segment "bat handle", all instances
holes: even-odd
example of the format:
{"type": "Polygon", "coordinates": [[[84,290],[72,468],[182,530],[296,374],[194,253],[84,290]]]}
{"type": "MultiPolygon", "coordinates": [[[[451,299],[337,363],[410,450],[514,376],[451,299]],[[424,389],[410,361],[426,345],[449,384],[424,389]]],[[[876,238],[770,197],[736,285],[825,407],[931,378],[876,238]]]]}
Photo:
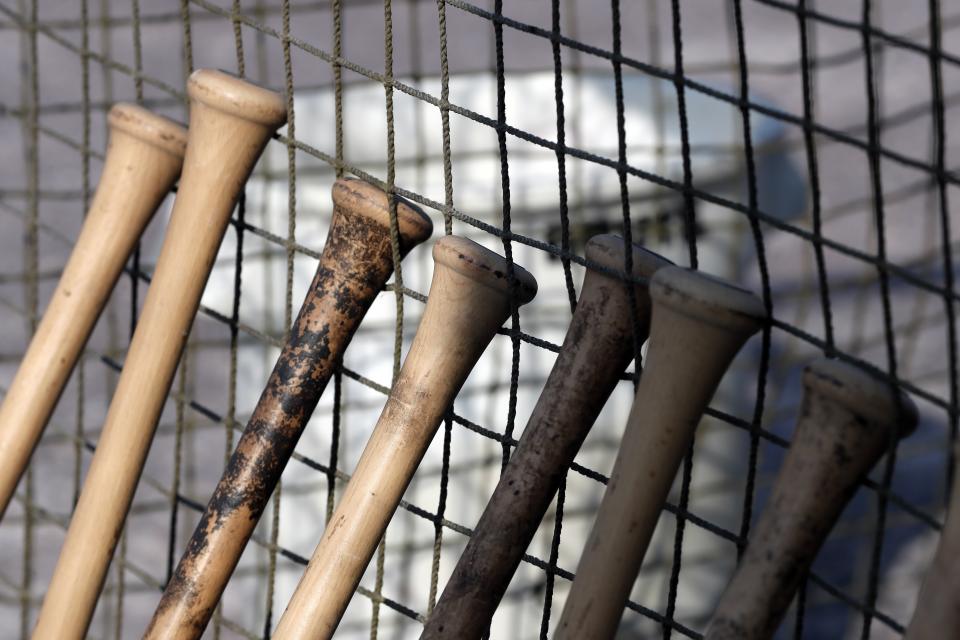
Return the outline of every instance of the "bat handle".
{"type": "Polygon", "coordinates": [[[852,365],[835,360],[820,359],[808,365],[803,376],[804,396],[793,440],[775,483],[768,503],[756,526],[735,575],[722,596],[705,636],[711,640],[758,640],[771,637],[786,611],[799,583],[840,513],[855,491],[859,482],[895,440],[913,432],[917,419],[916,407],[908,397],[883,381],[852,365]]]}
{"type": "Polygon", "coordinates": [[[665,267],[652,276],[650,287],[653,304],[652,323],[646,363],[627,422],[619,452],[596,519],[589,536],[554,637],[558,639],[605,639],[613,637],[681,460],[688,449],[696,427],[727,367],[746,340],[761,327],[765,313],[762,302],[753,294],[705,274],[678,267],[665,267]]]}
{"type": "Polygon", "coordinates": [[[521,305],[532,300],[537,288],[533,276],[515,264],[510,279],[506,259],[465,238],[446,236],[434,243],[435,269],[426,308],[402,370],[345,491],[273,636],[275,640],[331,638],[396,508],[451,402],[495,333],[510,316],[512,304],[521,305]]]}
{"type": "Polygon", "coordinates": [[[103,171],[79,235],[59,281],[0,408],[0,515],[1,519],[89,336],[122,270],[124,264],[146,225],[180,174],[187,137],[186,129],[133,104],[118,103],[108,113],[109,139],[103,171]]]}

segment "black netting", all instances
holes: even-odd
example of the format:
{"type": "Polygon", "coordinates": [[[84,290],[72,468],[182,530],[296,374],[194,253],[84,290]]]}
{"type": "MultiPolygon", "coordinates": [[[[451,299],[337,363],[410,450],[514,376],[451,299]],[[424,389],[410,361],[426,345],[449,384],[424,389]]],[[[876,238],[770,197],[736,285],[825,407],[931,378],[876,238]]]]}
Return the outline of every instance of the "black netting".
{"type": "MultiPolygon", "coordinates": [[[[777,636],[785,638],[889,638],[901,636],[941,526],[958,422],[958,375],[951,195],[960,184],[948,132],[960,94],[960,15],[947,3],[733,0],[723,3],[458,0],[165,0],[79,0],[67,3],[1,0],[0,126],[7,142],[0,177],[0,309],[6,330],[0,342],[0,383],[6,389],[69,254],[102,167],[106,112],[115,101],[131,101],[186,122],[185,79],[194,68],[219,67],[286,94],[289,122],[268,146],[239,203],[212,273],[90,631],[91,637],[139,638],[262,389],[317,264],[331,216],[330,188],[336,176],[358,176],[424,206],[436,230],[471,237],[533,272],[541,286],[536,301],[513,311],[452,406],[339,627],[338,637],[417,637],[520,436],[558,351],[584,279],[584,242],[594,234],[611,231],[689,266],[738,282],[760,294],[772,321],[739,354],[710,406],[676,480],[621,626],[622,638],[699,637],[766,501],[796,421],[802,365],[821,354],[866,366],[909,393],[921,409],[920,427],[872,470],[825,544],[777,636]]],[[[433,262],[421,246],[405,259],[354,338],[231,582],[205,637],[268,637],[291,594],[374,425],[422,315],[433,262]]],[[[0,529],[0,636],[29,636],[111,397],[162,240],[173,193],[145,233],[103,315],[0,529]]],[[[554,629],[615,455],[639,370],[630,367],[566,477],[493,621],[492,638],[546,637],[554,629]]]]}

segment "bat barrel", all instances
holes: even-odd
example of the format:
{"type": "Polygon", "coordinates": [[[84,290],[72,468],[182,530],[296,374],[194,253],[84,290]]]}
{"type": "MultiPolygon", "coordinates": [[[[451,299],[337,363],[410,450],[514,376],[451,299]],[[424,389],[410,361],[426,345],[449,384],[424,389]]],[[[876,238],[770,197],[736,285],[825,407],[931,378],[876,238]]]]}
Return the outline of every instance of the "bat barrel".
{"type": "MultiPolygon", "coordinates": [[[[319,399],[360,322],[393,271],[390,203],[386,192],[357,179],[337,179],[333,187],[334,215],[318,268],[287,341],[246,428],[164,592],[144,638],[198,638],[202,634],[319,399]]],[[[428,238],[433,228],[429,219],[421,210],[401,199],[395,204],[401,255],[428,238]]]]}
{"type": "Polygon", "coordinates": [[[728,366],[747,338],[761,327],[765,313],[761,301],[751,293],[708,275],[672,266],[656,272],[650,284],[653,312],[646,368],[638,386],[616,462],[557,627],[555,638],[604,639],[613,637],[670,488],[700,418],[728,366]]]}
{"type": "Polygon", "coordinates": [[[135,105],[121,103],[113,106],[108,114],[109,140],[103,171],[81,231],[55,290],[0,408],[0,519],[5,511],[41,435],[129,255],[145,227],[176,180],[182,165],[187,136],[185,128],[135,105]]]}
{"type": "Polygon", "coordinates": [[[450,404],[495,333],[511,315],[513,305],[523,305],[534,297],[537,287],[534,277],[516,264],[511,269],[504,258],[467,239],[447,235],[435,243],[433,253],[435,268],[425,312],[403,367],[349,483],[273,636],[278,640],[331,637],[411,479],[450,404]]]}
{"type": "Polygon", "coordinates": [[[610,234],[593,237],[587,244],[586,257],[602,269],[587,271],[576,310],[558,357],[520,441],[437,604],[427,622],[422,638],[480,638],[487,626],[559,486],[560,481],[634,353],[634,344],[645,341],[649,327],[651,303],[647,283],[651,276],[671,264],[666,259],[635,246],[628,248],[622,238],[610,234]],[[616,276],[625,273],[629,249],[632,267],[629,280],[616,276]]]}
{"type": "Polygon", "coordinates": [[[82,638],[86,633],[183,348],[220,243],[239,193],[268,139],[286,119],[283,97],[224,73],[210,70],[197,70],[189,78],[188,91],[191,98],[190,125],[182,179],[157,264],[107,417],[34,631],[34,638],[82,638]]]}
{"type": "Polygon", "coordinates": [[[782,619],[801,579],[860,481],[895,439],[909,435],[917,424],[917,409],[910,399],[891,385],[852,365],[835,360],[821,359],[809,365],[803,374],[804,398],[793,440],[775,483],[768,503],[756,526],[735,575],[722,596],[705,637],[714,640],[738,639],[751,640],[771,637],[782,619]]]}

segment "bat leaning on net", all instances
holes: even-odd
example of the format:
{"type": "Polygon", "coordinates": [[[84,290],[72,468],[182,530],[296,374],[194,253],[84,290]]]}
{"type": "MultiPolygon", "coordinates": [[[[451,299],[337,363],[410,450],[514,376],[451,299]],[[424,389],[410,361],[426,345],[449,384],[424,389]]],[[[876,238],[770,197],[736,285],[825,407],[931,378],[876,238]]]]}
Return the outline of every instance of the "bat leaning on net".
{"type": "Polygon", "coordinates": [[[187,137],[187,131],[177,124],[135,105],[117,103],[108,114],[109,140],[102,174],[79,235],[56,288],[0,408],[0,515],[1,519],[79,357],[137,240],[180,174],[187,137]]]}
{"type": "Polygon", "coordinates": [[[761,327],[765,308],[754,294],[704,274],[675,266],[655,273],[650,286],[653,303],[652,325],[646,365],[635,396],[614,467],[556,631],[554,638],[605,639],[613,637],[671,486],[697,426],[724,373],[746,340],[761,327]]]}
{"type": "Polygon", "coordinates": [[[108,414],[35,628],[34,639],[84,638],[128,510],[179,359],[230,216],[240,192],[267,140],[286,119],[285,102],[280,95],[216,70],[195,71],[187,82],[190,99],[190,125],[182,178],[158,261],[108,414]]]}
{"type": "MultiPolygon", "coordinates": [[[[939,543],[935,554],[924,578],[913,616],[904,635],[904,640],[939,640],[945,637],[945,630],[952,630],[955,634],[960,632],[960,473],[954,472],[951,493],[945,524],[941,530],[939,543]]],[[[960,447],[955,446],[953,452],[955,460],[960,460],[960,447]]]]}
{"type": "MultiPolygon", "coordinates": [[[[318,269],[287,341],[235,451],[168,584],[145,638],[200,638],[245,547],[319,399],[360,322],[393,271],[390,199],[382,190],[356,179],[338,179],[333,188],[334,214],[318,269]]],[[[401,255],[428,238],[433,228],[425,213],[399,198],[395,208],[401,255]]]]}
{"type": "Polygon", "coordinates": [[[637,247],[628,248],[619,236],[603,235],[590,239],[585,256],[609,271],[624,273],[628,249],[632,260],[632,276],[642,282],[628,283],[602,270],[587,270],[580,298],[557,359],[519,443],[434,610],[427,622],[422,638],[479,638],[489,625],[492,616],[552,500],[562,478],[633,355],[635,344],[646,340],[651,316],[647,278],[671,264],[665,259],[637,247]]]}
{"type": "Polygon", "coordinates": [[[708,640],[758,640],[772,638],[802,579],[830,530],[862,479],[895,440],[912,432],[917,422],[917,409],[908,397],[892,388],[889,382],[878,379],[858,368],[839,361],[822,359],[809,364],[803,375],[804,396],[794,436],[766,507],[755,527],[735,574],[722,596],[705,635],[708,640]]]}
{"type": "Polygon", "coordinates": [[[534,277],[518,266],[512,265],[512,278],[507,276],[510,266],[504,258],[467,239],[447,235],[436,242],[433,249],[435,267],[427,303],[415,337],[386,404],[343,495],[273,636],[276,640],[327,638],[331,637],[413,475],[425,453],[447,409],[498,329],[510,317],[513,306],[527,303],[534,297],[537,287],[534,277]]]}

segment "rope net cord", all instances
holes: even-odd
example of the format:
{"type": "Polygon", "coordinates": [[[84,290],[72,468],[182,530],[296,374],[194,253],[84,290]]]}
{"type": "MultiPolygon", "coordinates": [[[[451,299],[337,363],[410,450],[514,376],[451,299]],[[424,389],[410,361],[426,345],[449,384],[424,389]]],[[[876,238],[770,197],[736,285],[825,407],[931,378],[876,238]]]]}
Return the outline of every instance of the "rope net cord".
{"type": "MultiPolygon", "coordinates": [[[[623,637],[699,637],[775,479],[799,409],[799,370],[819,353],[866,365],[907,390],[921,408],[921,426],[866,480],[827,541],[779,632],[781,637],[895,638],[901,635],[940,528],[958,416],[954,244],[949,200],[960,181],[947,134],[960,94],[960,15],[932,0],[921,9],[895,2],[829,3],[746,0],[706,4],[659,0],[598,5],[577,0],[513,3],[448,0],[166,0],[81,0],[75,3],[0,0],[4,91],[0,101],[8,158],[0,171],[0,310],[7,330],[0,342],[0,386],[8,385],[76,237],[103,163],[106,112],[115,101],[134,101],[185,123],[185,78],[194,67],[220,67],[287,94],[291,121],[268,146],[236,210],[211,276],[89,635],[100,639],[140,635],[257,399],[315,269],[331,216],[330,185],[340,175],[357,175],[422,205],[439,229],[473,238],[530,270],[540,280],[540,295],[504,326],[460,393],[397,512],[339,628],[338,637],[417,637],[537,400],[568,324],[584,273],[583,244],[595,232],[614,231],[684,264],[737,281],[761,293],[773,320],[739,355],[714,399],[671,494],[622,623],[623,637]]],[[[371,432],[421,316],[432,267],[427,247],[413,250],[366,318],[316,411],[204,637],[269,637],[371,432]]],[[[0,529],[0,612],[5,636],[29,636],[110,400],[163,237],[172,193],[143,237],[103,315],[0,529]]],[[[612,464],[633,393],[631,368],[597,421],[493,620],[491,638],[546,638],[557,620],[612,464]]]]}

